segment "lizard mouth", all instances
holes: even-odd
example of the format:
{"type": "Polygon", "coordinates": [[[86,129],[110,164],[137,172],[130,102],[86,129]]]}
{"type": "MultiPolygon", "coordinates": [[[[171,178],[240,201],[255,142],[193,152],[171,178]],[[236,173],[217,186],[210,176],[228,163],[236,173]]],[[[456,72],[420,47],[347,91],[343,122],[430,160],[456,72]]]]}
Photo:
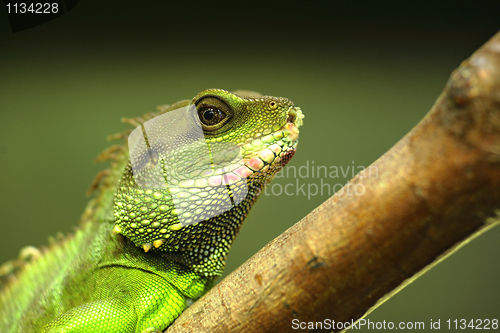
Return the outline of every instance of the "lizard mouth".
{"type": "Polygon", "coordinates": [[[291,158],[295,152],[298,140],[299,128],[303,123],[304,116],[300,108],[292,106],[288,111],[286,122],[275,131],[256,140],[249,144],[243,146],[243,156],[246,156],[245,161],[245,166],[241,169],[246,171],[245,178],[256,172],[265,172],[270,168],[272,168],[279,164],[283,167],[291,158]],[[255,144],[256,141],[260,144],[255,144]]]}

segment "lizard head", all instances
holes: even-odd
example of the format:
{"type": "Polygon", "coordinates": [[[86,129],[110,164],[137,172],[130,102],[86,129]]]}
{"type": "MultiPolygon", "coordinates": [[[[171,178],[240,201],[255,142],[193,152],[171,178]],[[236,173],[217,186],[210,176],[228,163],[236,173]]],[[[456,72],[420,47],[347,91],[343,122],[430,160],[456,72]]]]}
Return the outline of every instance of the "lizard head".
{"type": "Polygon", "coordinates": [[[265,96],[249,91],[237,91],[233,93],[220,89],[210,89],[201,92],[192,99],[174,104],[133,131],[129,138],[129,161],[115,198],[115,232],[123,235],[146,252],[150,251],[186,265],[202,275],[211,277],[221,274],[226,254],[244,219],[263,188],[291,158],[295,152],[298,141],[299,128],[302,124],[304,116],[299,108],[286,98],[265,96]]]}

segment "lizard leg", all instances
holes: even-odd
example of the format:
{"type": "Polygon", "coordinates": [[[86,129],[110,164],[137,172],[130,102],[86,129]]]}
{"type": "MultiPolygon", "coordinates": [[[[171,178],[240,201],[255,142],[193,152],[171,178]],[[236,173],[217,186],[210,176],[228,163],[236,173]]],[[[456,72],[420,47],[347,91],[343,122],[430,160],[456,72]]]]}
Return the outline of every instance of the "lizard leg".
{"type": "Polygon", "coordinates": [[[63,314],[42,328],[41,333],[67,333],[92,332],[96,333],[115,332],[134,332],[136,325],[136,317],[133,307],[129,305],[123,300],[115,299],[109,300],[101,300],[88,303],[73,308],[63,314]]]}
{"type": "MultiPolygon", "coordinates": [[[[174,321],[187,306],[186,297],[164,279],[154,274],[145,273],[139,270],[119,269],[122,274],[106,274],[106,279],[113,280],[111,276],[120,276],[119,281],[128,281],[127,292],[112,296],[106,293],[98,295],[104,299],[88,302],[70,309],[42,328],[41,333],[78,333],[82,332],[105,333],[145,333],[160,332],[174,321]],[[126,273],[130,275],[125,277],[126,273]]],[[[99,288],[108,291],[121,289],[120,283],[112,286],[107,281],[106,288],[99,288]]]]}

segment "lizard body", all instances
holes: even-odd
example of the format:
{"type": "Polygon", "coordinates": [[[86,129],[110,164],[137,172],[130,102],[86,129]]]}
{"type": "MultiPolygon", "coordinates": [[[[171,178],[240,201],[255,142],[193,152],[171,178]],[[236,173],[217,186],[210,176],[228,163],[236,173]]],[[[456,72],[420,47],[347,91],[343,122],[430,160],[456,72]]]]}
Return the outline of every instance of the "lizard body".
{"type": "Polygon", "coordinates": [[[22,250],[19,259],[0,265],[0,332],[160,332],[173,322],[188,305],[210,289],[212,282],[223,270],[226,255],[243,221],[263,188],[294,154],[303,117],[302,112],[287,99],[260,95],[244,91],[232,93],[219,89],[209,89],[200,93],[191,100],[182,101],[128,122],[141,128],[147,148],[138,149],[133,155],[124,145],[112,147],[99,157],[111,161],[111,167],[99,176],[94,186],[98,195],[90,201],[74,234],[52,239],[49,246],[39,249],[28,247],[22,250]],[[177,131],[172,127],[156,125],[157,137],[149,136],[145,128],[164,115],[169,116],[183,108],[193,110],[203,134],[202,144],[195,142],[185,143],[183,135],[165,140],[165,134],[177,131]],[[232,157],[227,157],[227,147],[235,147],[242,158],[239,163],[232,157]],[[164,146],[175,139],[182,143],[167,151],[164,146]],[[229,198],[230,207],[221,209],[224,195],[229,198]],[[207,159],[211,166],[219,162],[218,167],[206,168],[207,159]],[[206,156],[200,151],[204,146],[209,148],[206,156]]]}

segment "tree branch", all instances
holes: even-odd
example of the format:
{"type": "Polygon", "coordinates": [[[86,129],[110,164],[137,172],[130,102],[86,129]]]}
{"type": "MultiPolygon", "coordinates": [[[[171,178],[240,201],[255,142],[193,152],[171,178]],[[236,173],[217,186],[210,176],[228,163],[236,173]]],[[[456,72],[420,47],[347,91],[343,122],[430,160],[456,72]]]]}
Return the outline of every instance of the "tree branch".
{"type": "Polygon", "coordinates": [[[166,332],[292,332],[292,320],[309,321],[322,321],[327,318],[342,322],[354,321],[365,315],[407,284],[472,238],[490,228],[500,220],[500,33],[498,33],[453,73],[443,92],[427,116],[409,133],[370,167],[355,177],[341,190],[265,247],[220,283],[179,317],[166,332]]]}

